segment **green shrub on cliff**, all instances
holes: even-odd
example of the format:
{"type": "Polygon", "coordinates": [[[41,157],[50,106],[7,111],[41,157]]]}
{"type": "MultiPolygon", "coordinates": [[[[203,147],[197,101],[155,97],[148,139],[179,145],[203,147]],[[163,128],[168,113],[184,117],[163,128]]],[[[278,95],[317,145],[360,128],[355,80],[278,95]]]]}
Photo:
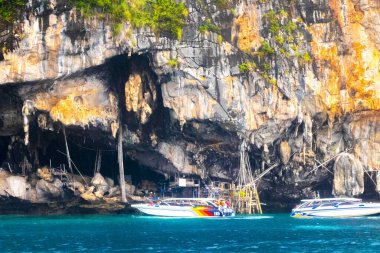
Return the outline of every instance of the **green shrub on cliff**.
{"type": "Polygon", "coordinates": [[[284,37],[280,35],[276,35],[274,39],[277,44],[281,46],[283,45],[285,41],[284,37]]]}
{"type": "Polygon", "coordinates": [[[230,0],[214,0],[214,3],[218,9],[225,10],[227,10],[228,9],[230,4],[229,1],[230,0]]]}
{"type": "Polygon", "coordinates": [[[261,51],[266,55],[271,55],[275,53],[275,51],[270,45],[268,41],[264,41],[262,44],[261,48],[260,52],[261,51]]]}
{"type": "Polygon", "coordinates": [[[281,28],[281,26],[280,21],[278,16],[274,10],[271,10],[267,12],[267,13],[263,15],[263,17],[269,24],[269,30],[272,34],[277,35],[281,28]]]}
{"type": "Polygon", "coordinates": [[[12,0],[14,1],[6,0],[0,0],[0,26],[3,25],[7,25],[13,23],[14,21],[21,12],[25,9],[27,1],[25,0],[12,0]]]}
{"type": "Polygon", "coordinates": [[[72,4],[82,11],[85,17],[89,17],[94,15],[100,18],[107,18],[112,24],[114,32],[118,32],[121,28],[121,24],[124,22],[130,22],[133,27],[149,27],[157,35],[173,37],[180,39],[182,36],[182,30],[186,23],[186,19],[188,12],[183,2],[177,3],[173,0],[136,0],[132,1],[118,0],[71,0],[72,4]]]}
{"type": "Polygon", "coordinates": [[[303,56],[302,54],[302,58],[305,62],[309,63],[312,62],[312,58],[310,56],[308,52],[304,52],[303,56]]]}
{"type": "Polygon", "coordinates": [[[245,62],[239,65],[239,69],[240,73],[247,73],[251,72],[255,70],[257,66],[256,66],[255,62],[245,62]]]}
{"type": "Polygon", "coordinates": [[[4,56],[7,52],[12,51],[17,47],[19,41],[23,38],[22,27],[20,23],[14,22],[21,17],[26,10],[27,0],[12,0],[14,1],[6,0],[0,0],[0,61],[4,61],[4,56]]]}
{"type": "Polygon", "coordinates": [[[271,78],[269,81],[270,84],[274,86],[275,85],[277,84],[277,80],[275,78],[271,78]]]}
{"type": "Polygon", "coordinates": [[[214,24],[213,25],[212,21],[209,19],[205,21],[198,27],[198,31],[202,33],[205,33],[209,31],[211,32],[220,33],[220,28],[214,24]]]}
{"type": "Polygon", "coordinates": [[[179,67],[179,63],[177,58],[170,58],[167,63],[168,66],[172,68],[177,68],[179,67]]]}
{"type": "Polygon", "coordinates": [[[148,25],[156,34],[167,33],[172,36],[176,36],[179,40],[182,36],[182,30],[186,23],[185,17],[189,14],[185,6],[182,2],[178,4],[173,0],[151,0],[147,2],[146,11],[149,13],[153,13],[151,21],[148,25]]]}

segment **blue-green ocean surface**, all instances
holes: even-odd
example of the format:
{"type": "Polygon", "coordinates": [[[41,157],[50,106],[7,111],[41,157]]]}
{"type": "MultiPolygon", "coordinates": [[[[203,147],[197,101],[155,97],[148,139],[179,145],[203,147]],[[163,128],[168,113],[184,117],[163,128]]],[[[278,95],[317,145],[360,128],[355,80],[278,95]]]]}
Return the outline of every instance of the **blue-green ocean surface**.
{"type": "Polygon", "coordinates": [[[161,218],[142,216],[121,215],[67,216],[34,217],[28,216],[0,216],[0,252],[79,252],[127,252],[252,252],[380,252],[380,217],[370,217],[343,219],[295,219],[286,214],[281,215],[239,216],[230,219],[216,218],[161,218]]]}

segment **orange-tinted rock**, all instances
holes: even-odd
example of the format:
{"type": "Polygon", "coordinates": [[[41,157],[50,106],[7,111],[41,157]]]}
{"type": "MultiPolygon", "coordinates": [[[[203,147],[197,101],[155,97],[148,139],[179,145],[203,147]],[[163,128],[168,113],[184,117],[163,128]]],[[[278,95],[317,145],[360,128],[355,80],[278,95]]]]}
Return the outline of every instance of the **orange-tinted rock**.
{"type": "Polygon", "coordinates": [[[86,81],[78,79],[68,81],[63,81],[56,84],[53,89],[48,92],[42,91],[38,93],[31,99],[38,110],[48,111],[51,118],[55,121],[59,121],[66,125],[75,125],[86,126],[91,124],[96,126],[100,123],[107,127],[111,128],[111,123],[117,121],[117,101],[112,93],[109,93],[105,87],[98,80],[86,81]]]}

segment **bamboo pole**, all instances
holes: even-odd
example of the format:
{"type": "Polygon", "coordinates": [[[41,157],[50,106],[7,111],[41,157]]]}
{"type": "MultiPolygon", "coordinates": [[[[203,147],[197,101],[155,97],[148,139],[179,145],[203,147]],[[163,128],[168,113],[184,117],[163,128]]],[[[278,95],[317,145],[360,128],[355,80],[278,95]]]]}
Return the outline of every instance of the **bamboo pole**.
{"type": "Polygon", "coordinates": [[[63,133],[65,142],[66,152],[67,160],[70,172],[70,173],[74,173],[73,172],[71,161],[72,161],[70,157],[69,149],[67,141],[67,137],[65,129],[65,127],[66,126],[62,125],[63,133]]]}
{"type": "MultiPolygon", "coordinates": [[[[81,173],[78,168],[75,164],[71,159],[70,157],[70,159],[71,163],[75,166],[74,167],[77,171],[81,177],[84,182],[87,187],[88,185],[84,177],[81,173]]],[[[57,150],[57,152],[63,155],[67,155],[66,154],[59,150],[57,150]]],[[[66,170],[65,168],[65,164],[63,164],[64,168],[64,172],[66,170]]]]}
{"type": "Polygon", "coordinates": [[[119,126],[118,145],[118,155],[119,173],[119,179],[120,177],[119,183],[120,181],[121,194],[122,202],[127,202],[126,198],[125,183],[124,173],[123,156],[123,150],[122,139],[123,133],[122,126],[121,122],[119,126]]]}

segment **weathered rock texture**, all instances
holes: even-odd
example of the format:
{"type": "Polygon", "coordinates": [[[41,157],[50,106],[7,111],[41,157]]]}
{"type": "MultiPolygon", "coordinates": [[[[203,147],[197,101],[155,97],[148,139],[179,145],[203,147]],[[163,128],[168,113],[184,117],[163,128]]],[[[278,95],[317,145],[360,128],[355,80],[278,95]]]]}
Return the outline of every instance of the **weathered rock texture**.
{"type": "Polygon", "coordinates": [[[337,157],[334,164],[334,177],[333,192],[335,196],[356,196],[362,194],[364,190],[364,171],[362,165],[353,155],[343,153],[337,157]]]}
{"type": "MultiPolygon", "coordinates": [[[[4,55],[4,60],[0,62],[0,128],[0,136],[23,135],[21,109],[26,100],[32,101],[36,111],[30,118],[30,137],[49,131],[57,134],[61,128],[57,121],[67,126],[70,135],[90,139],[99,145],[114,149],[119,120],[128,130],[123,137],[129,158],[167,176],[178,173],[191,174],[207,179],[233,181],[238,170],[239,144],[243,138],[249,141],[251,163],[256,174],[278,161],[280,165],[264,178],[260,187],[267,199],[300,198],[312,195],[315,190],[330,195],[333,177],[335,195],[357,195],[363,192],[362,177],[351,180],[358,168],[375,171],[380,170],[380,4],[378,0],[321,1],[304,0],[290,1],[272,0],[267,1],[227,1],[229,8],[217,8],[214,1],[185,1],[189,12],[188,22],[181,41],[156,36],[147,29],[134,30],[126,23],[121,33],[113,37],[109,23],[94,19],[85,21],[76,10],[64,8],[52,1],[39,11],[38,15],[30,14],[23,21],[23,37],[17,49],[4,55]],[[263,17],[271,10],[285,15],[296,27],[292,34],[297,42],[287,42],[280,48],[263,17]],[[199,32],[198,28],[206,19],[220,28],[220,32],[199,32]],[[275,55],[257,56],[265,40],[276,50],[275,55]],[[248,72],[240,73],[239,65],[252,60],[258,67],[248,72]],[[349,159],[336,159],[333,172],[334,157],[345,150],[351,154],[349,159]],[[177,67],[168,63],[173,59],[177,61],[177,67]],[[355,161],[355,165],[346,166],[350,161],[355,161]],[[264,73],[263,64],[270,67],[264,73]]],[[[47,146],[52,137],[48,140],[42,141],[35,137],[23,155],[33,164],[30,153],[47,146]]],[[[9,154],[3,160],[9,163],[11,148],[1,151],[9,154]]]]}

